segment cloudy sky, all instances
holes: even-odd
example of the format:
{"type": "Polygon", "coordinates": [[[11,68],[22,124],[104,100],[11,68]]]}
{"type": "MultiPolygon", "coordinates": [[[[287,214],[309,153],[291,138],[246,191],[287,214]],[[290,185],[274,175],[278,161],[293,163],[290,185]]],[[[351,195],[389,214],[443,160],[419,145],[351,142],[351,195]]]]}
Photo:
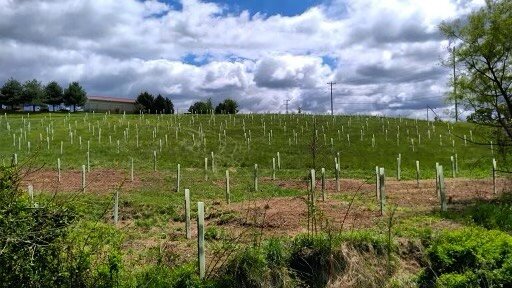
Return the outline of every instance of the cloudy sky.
{"type": "Polygon", "coordinates": [[[54,79],[64,85],[72,81],[79,81],[91,95],[135,98],[143,90],[170,97],[180,110],[185,110],[194,101],[211,98],[215,103],[227,97],[236,99],[244,112],[285,112],[285,99],[290,99],[290,110],[302,109],[309,112],[326,113],[330,111],[330,91],[327,82],[334,81],[334,110],[338,113],[363,113],[425,117],[425,106],[437,107],[438,113],[449,109],[443,98],[451,72],[440,65],[440,59],[446,56],[448,45],[437,29],[439,22],[462,16],[483,4],[483,0],[224,0],[211,1],[190,0],[0,0],[0,85],[11,77],[23,81],[35,78],[45,83],[54,79]]]}

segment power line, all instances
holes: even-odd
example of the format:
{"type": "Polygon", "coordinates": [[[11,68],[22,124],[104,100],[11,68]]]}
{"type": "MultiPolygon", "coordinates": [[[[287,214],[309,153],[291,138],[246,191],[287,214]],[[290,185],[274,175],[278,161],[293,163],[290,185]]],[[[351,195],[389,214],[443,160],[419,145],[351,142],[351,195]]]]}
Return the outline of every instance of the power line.
{"type": "Polygon", "coordinates": [[[330,96],[331,102],[331,115],[335,115],[333,113],[333,85],[337,84],[336,83],[331,81],[332,82],[330,82],[326,84],[330,85],[330,95],[331,97],[330,96]]]}
{"type": "MultiPolygon", "coordinates": [[[[440,118],[438,114],[429,106],[427,104],[427,108],[431,110],[434,114],[436,117],[440,118]]],[[[427,114],[428,114],[428,110],[427,109],[427,114]]],[[[428,119],[428,115],[427,116],[427,121],[428,119]]]]}

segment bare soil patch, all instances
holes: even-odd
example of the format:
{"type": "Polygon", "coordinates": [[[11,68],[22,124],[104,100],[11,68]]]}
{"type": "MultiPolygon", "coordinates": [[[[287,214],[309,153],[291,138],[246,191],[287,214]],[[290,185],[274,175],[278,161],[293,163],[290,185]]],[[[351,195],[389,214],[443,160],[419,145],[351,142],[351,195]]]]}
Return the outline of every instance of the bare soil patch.
{"type": "MultiPolygon", "coordinates": [[[[63,192],[68,192],[81,191],[82,181],[82,174],[81,170],[67,170],[61,172],[61,182],[58,181],[58,172],[55,170],[40,170],[27,174],[22,180],[22,185],[26,186],[31,183],[36,191],[63,192]]],[[[131,190],[140,187],[144,185],[144,181],[138,177],[134,177],[134,182],[130,181],[130,177],[126,172],[112,169],[96,169],[86,173],[86,192],[107,193],[117,189],[126,190],[131,190]]]]}
{"type": "MultiPolygon", "coordinates": [[[[409,207],[430,207],[439,205],[438,196],[436,190],[436,183],[434,179],[420,180],[418,186],[415,180],[407,180],[399,181],[386,177],[385,190],[388,202],[402,206],[409,207]]],[[[449,199],[449,204],[456,205],[464,204],[478,200],[487,200],[497,197],[493,193],[493,188],[492,179],[476,179],[456,178],[454,179],[445,179],[446,188],[446,192],[449,199]]],[[[375,183],[367,182],[363,180],[351,179],[340,179],[339,183],[340,189],[336,193],[336,182],[332,179],[327,179],[325,185],[325,190],[328,195],[345,195],[348,197],[356,192],[366,198],[376,198],[375,183]]],[[[303,180],[264,180],[268,183],[272,182],[276,185],[284,189],[295,189],[307,191],[308,187],[308,182],[303,180]]],[[[507,189],[512,187],[512,181],[509,179],[501,178],[497,180],[497,190],[499,194],[507,189]]],[[[316,189],[321,190],[321,181],[316,181],[316,189]]]]}
{"type": "MultiPolygon", "coordinates": [[[[257,228],[262,230],[264,234],[277,235],[293,235],[307,231],[307,214],[308,209],[304,197],[281,197],[233,204],[229,208],[237,213],[240,217],[226,225],[250,228],[249,227],[257,228]]],[[[337,230],[342,228],[342,222],[344,229],[363,228],[372,226],[379,213],[364,207],[356,207],[354,206],[349,209],[349,205],[339,200],[332,199],[324,202],[317,202],[317,227],[325,227],[337,230]]]]}
{"type": "MultiPolygon", "coordinates": [[[[436,185],[435,180],[421,180],[418,187],[415,181],[400,181],[392,180],[386,182],[386,192],[391,203],[410,208],[430,208],[439,206],[439,199],[436,190],[436,185]]],[[[445,179],[446,188],[446,192],[448,199],[448,204],[454,206],[471,203],[480,200],[487,200],[497,197],[493,193],[493,188],[492,179],[470,179],[456,178],[454,179],[445,179]]],[[[511,184],[509,179],[498,179],[497,185],[498,195],[511,184]]]]}
{"type": "MultiPolygon", "coordinates": [[[[276,185],[282,189],[293,189],[305,191],[303,196],[289,197],[276,197],[268,199],[259,199],[225,205],[220,200],[209,204],[208,210],[215,211],[216,215],[206,221],[238,232],[248,228],[256,228],[269,235],[293,235],[307,231],[307,207],[305,199],[308,183],[304,180],[272,180],[268,178],[262,178],[261,183],[276,185]],[[237,216],[227,220],[219,221],[219,214],[232,212],[237,216]]],[[[370,227],[383,220],[378,209],[375,190],[375,184],[368,181],[352,179],[339,179],[340,190],[336,193],[336,182],[332,179],[328,179],[325,184],[327,198],[325,202],[320,200],[321,181],[316,182],[318,196],[317,211],[317,227],[327,227],[337,230],[343,228],[344,230],[370,227]]],[[[418,186],[415,180],[399,181],[387,177],[386,182],[387,205],[397,205],[403,208],[409,208],[408,213],[433,210],[439,208],[439,202],[435,187],[435,179],[421,180],[418,186]]],[[[135,190],[142,187],[154,187],[159,190],[165,181],[164,175],[158,172],[136,175],[132,183],[126,171],[110,169],[96,169],[86,174],[86,191],[92,193],[108,193],[117,189],[125,191],[135,190]]],[[[454,179],[446,179],[446,190],[449,201],[449,207],[455,208],[481,199],[487,200],[496,197],[493,193],[492,179],[471,179],[458,178],[454,179]]],[[[25,175],[21,185],[32,184],[37,191],[73,192],[81,190],[81,171],[75,170],[62,171],[60,184],[57,180],[57,170],[41,170],[25,175]]],[[[512,185],[510,180],[501,178],[497,180],[499,193],[512,185]]],[[[224,186],[223,180],[216,180],[214,185],[224,186]]]]}
{"type": "MultiPolygon", "coordinates": [[[[337,230],[343,228],[344,230],[370,227],[383,219],[378,209],[374,183],[368,183],[362,180],[346,179],[340,179],[340,192],[336,192],[336,182],[331,179],[326,182],[327,201],[318,200],[317,208],[320,221],[319,225],[326,225],[337,230]],[[353,197],[357,200],[364,200],[351,202],[353,197]]],[[[294,235],[301,232],[306,232],[307,222],[307,205],[304,197],[284,197],[254,200],[242,203],[235,203],[226,208],[235,211],[241,217],[228,224],[233,228],[252,227],[261,229],[265,234],[276,235],[294,235]]],[[[435,186],[435,180],[421,180],[418,187],[415,180],[400,181],[387,179],[386,184],[387,203],[410,209],[414,211],[429,211],[439,208],[439,202],[435,186]]],[[[446,179],[446,190],[449,201],[449,206],[454,207],[474,202],[478,200],[487,200],[497,197],[493,193],[492,179],[466,179],[458,178],[456,179],[446,179]]],[[[307,181],[300,180],[279,180],[273,181],[265,178],[266,183],[272,182],[282,188],[304,190],[308,189],[307,181]]],[[[504,179],[498,179],[498,192],[510,186],[510,180],[504,179]]],[[[317,181],[316,186],[319,191],[321,182],[317,181]]]]}

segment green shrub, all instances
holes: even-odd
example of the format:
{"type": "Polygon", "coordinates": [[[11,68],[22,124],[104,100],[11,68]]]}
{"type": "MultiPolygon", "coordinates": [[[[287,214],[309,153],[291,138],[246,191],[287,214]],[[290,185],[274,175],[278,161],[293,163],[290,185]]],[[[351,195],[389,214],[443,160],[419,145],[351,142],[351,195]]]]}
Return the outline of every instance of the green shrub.
{"type": "Polygon", "coordinates": [[[476,275],[472,271],[467,271],[463,274],[457,273],[450,273],[444,274],[439,277],[436,282],[436,286],[439,287],[463,288],[472,287],[479,287],[476,275]]]}
{"type": "Polygon", "coordinates": [[[205,237],[205,240],[219,240],[225,237],[225,232],[221,229],[215,226],[208,226],[206,229],[204,237],[205,237]]]}
{"type": "Polygon", "coordinates": [[[155,265],[147,267],[136,275],[136,287],[153,288],[165,287],[182,288],[186,288],[203,287],[202,283],[197,274],[194,264],[188,264],[179,266],[172,269],[162,265],[155,265]]]}
{"type": "Polygon", "coordinates": [[[420,284],[424,287],[438,286],[449,287],[459,287],[467,285],[472,286],[488,287],[495,286],[508,287],[512,286],[512,236],[502,232],[493,230],[490,231],[479,228],[468,228],[444,233],[432,241],[431,247],[429,247],[426,253],[430,265],[424,271],[420,278],[420,284]]]}
{"type": "Polygon", "coordinates": [[[325,287],[331,277],[335,273],[344,269],[345,263],[341,252],[333,250],[335,240],[325,233],[313,236],[305,235],[298,235],[294,240],[292,244],[289,266],[298,279],[310,287],[325,287]]]}
{"type": "Polygon", "coordinates": [[[288,267],[289,259],[289,252],[285,244],[281,239],[272,238],[264,243],[263,248],[265,254],[265,258],[269,269],[269,287],[290,287],[294,284],[290,276],[288,267]]]}
{"type": "Polygon", "coordinates": [[[114,287],[118,284],[122,261],[120,251],[121,238],[117,230],[110,225],[94,222],[75,222],[78,218],[76,213],[69,203],[55,203],[52,199],[40,201],[38,207],[33,207],[24,194],[17,188],[18,181],[17,172],[13,168],[0,168],[0,245],[2,249],[0,253],[0,287],[71,287],[114,287]]]}
{"type": "Polygon", "coordinates": [[[490,203],[481,203],[477,204],[468,211],[468,215],[470,216],[474,223],[480,226],[484,227],[488,229],[497,229],[505,231],[512,232],[512,205],[511,198],[510,196],[504,197],[496,202],[490,203]]]}
{"type": "MultiPolygon", "coordinates": [[[[374,251],[378,255],[384,255],[388,248],[388,242],[386,238],[383,234],[378,234],[370,230],[357,230],[339,234],[338,240],[346,243],[360,252],[365,252],[374,251]]],[[[390,243],[392,249],[396,248],[394,243],[390,243]]]]}
{"type": "Polygon", "coordinates": [[[11,168],[0,168],[0,245],[1,249],[0,256],[0,287],[21,287],[29,283],[34,287],[60,286],[65,284],[66,280],[61,274],[61,268],[60,255],[63,250],[59,240],[67,234],[67,227],[75,220],[75,214],[69,208],[51,203],[41,203],[40,208],[32,208],[31,204],[18,188],[18,182],[17,171],[11,168]]]}
{"type": "Polygon", "coordinates": [[[267,265],[266,256],[263,250],[257,247],[249,247],[235,255],[227,264],[223,270],[220,282],[220,287],[244,287],[248,288],[255,287],[267,287],[268,275],[269,270],[267,265]]]}
{"type": "Polygon", "coordinates": [[[287,265],[288,257],[289,257],[287,249],[284,244],[280,239],[272,238],[264,243],[263,248],[265,252],[265,257],[267,262],[270,267],[283,267],[287,265]]]}
{"type": "Polygon", "coordinates": [[[78,287],[115,287],[119,282],[120,274],[122,267],[122,257],[121,253],[122,235],[112,226],[104,223],[88,221],[81,221],[69,228],[69,233],[66,238],[62,240],[62,247],[66,247],[61,256],[62,262],[62,268],[66,271],[65,275],[68,280],[69,286],[78,287]]]}
{"type": "Polygon", "coordinates": [[[219,225],[223,225],[231,222],[237,219],[237,215],[233,212],[224,212],[226,213],[222,213],[217,221],[218,226],[219,225]]]}

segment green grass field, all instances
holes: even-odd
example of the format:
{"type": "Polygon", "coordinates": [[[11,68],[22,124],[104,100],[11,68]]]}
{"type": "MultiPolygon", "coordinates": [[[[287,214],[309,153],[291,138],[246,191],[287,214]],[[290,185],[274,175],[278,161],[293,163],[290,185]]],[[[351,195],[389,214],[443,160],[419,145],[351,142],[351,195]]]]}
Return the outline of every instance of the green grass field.
{"type": "MultiPolygon", "coordinates": [[[[184,239],[183,188],[191,190],[192,216],[196,217],[196,202],[205,201],[207,212],[207,261],[210,268],[219,251],[225,251],[227,243],[235,242],[234,251],[242,247],[232,237],[247,228],[264,237],[295,235],[306,229],[305,206],[298,205],[306,198],[308,173],[313,167],[319,180],[321,167],[326,169],[326,177],[332,182],[335,175],[335,158],[339,156],[342,183],[356,183],[331,196],[321,208],[326,219],[330,218],[336,227],[345,213],[354,213],[352,227],[343,229],[359,233],[367,231],[384,237],[389,229],[396,238],[417,239],[435,231],[471,225],[471,213],[464,212],[461,217],[454,217],[460,209],[458,202],[469,201],[473,206],[479,194],[462,196],[448,192],[455,200],[448,214],[438,212],[434,185],[436,161],[443,166],[446,179],[451,178],[452,168],[450,157],[456,157],[458,169],[457,178],[469,180],[468,189],[479,180],[486,191],[491,174],[493,157],[498,161],[498,169],[506,170],[508,164],[498,155],[498,148],[487,145],[492,131],[467,123],[428,122],[415,119],[360,116],[264,115],[113,115],[95,113],[55,114],[8,114],[0,117],[0,158],[4,166],[10,165],[14,154],[23,170],[33,170],[37,202],[55,201],[61,205],[72,205],[86,223],[111,223],[115,190],[121,191],[119,208],[120,221],[116,229],[122,236],[123,262],[129,274],[159,262],[162,257],[172,258],[167,265],[171,267],[194,261],[196,239],[184,239]],[[260,205],[265,201],[278,219],[292,213],[302,228],[276,225],[266,230],[257,225],[240,224],[241,219],[249,217],[241,206],[260,205]],[[388,216],[378,217],[379,207],[374,194],[375,166],[384,167],[391,186],[388,207],[396,209],[396,222],[391,229],[388,216]],[[87,165],[87,150],[90,155],[90,172],[86,173],[88,185],[99,182],[95,187],[86,187],[85,193],[75,185],[52,186],[50,182],[57,182],[57,158],[62,162],[63,183],[70,183],[73,176],[79,181],[82,165],[87,165]],[[224,204],[225,195],[224,180],[226,170],[230,170],[231,206],[224,204]],[[421,190],[412,190],[416,174],[416,161],[420,161],[421,190]],[[276,172],[277,181],[271,181],[273,157],[277,163],[277,152],[280,156],[280,168],[276,172]],[[254,164],[258,164],[259,190],[253,191],[254,164]],[[278,210],[287,208],[286,203],[303,211],[280,215],[278,210]],[[396,181],[398,154],[401,154],[401,182],[396,181]],[[181,167],[180,192],[176,191],[178,163],[181,167]],[[132,159],[136,184],[129,185],[132,159]],[[428,193],[430,198],[416,197],[414,193],[428,193]],[[274,198],[282,202],[269,202],[274,198]]],[[[450,182],[454,190],[458,182],[450,182]]]]}
{"type": "Polygon", "coordinates": [[[375,166],[386,167],[389,176],[396,174],[396,159],[401,153],[402,161],[402,178],[409,179],[415,178],[415,161],[419,160],[423,178],[433,178],[436,161],[444,166],[446,172],[451,170],[450,157],[457,154],[460,177],[488,177],[493,157],[491,146],[471,143],[488,143],[488,131],[467,123],[438,123],[408,119],[359,116],[257,115],[238,115],[234,116],[216,115],[158,115],[110,115],[90,114],[59,114],[7,115],[0,118],[0,156],[3,163],[8,163],[15,152],[20,162],[35,157],[38,164],[43,164],[49,168],[56,168],[57,158],[62,160],[62,169],[78,169],[86,163],[86,152],[90,149],[91,169],[102,168],[129,170],[131,157],[136,171],[153,171],[153,152],[157,154],[157,171],[175,171],[178,163],[184,169],[204,170],[204,158],[209,158],[209,168],[211,168],[211,153],[214,152],[215,166],[220,176],[225,168],[250,169],[257,163],[262,175],[271,175],[272,159],[280,152],[281,167],[280,177],[301,177],[311,168],[319,170],[322,166],[333,176],[335,156],[339,153],[342,178],[365,178],[372,174],[375,166]],[[312,148],[316,133],[316,161],[314,166],[312,148]],[[31,147],[28,152],[28,141],[31,147]],[[61,156],[61,142],[63,151],[61,156]]]}

